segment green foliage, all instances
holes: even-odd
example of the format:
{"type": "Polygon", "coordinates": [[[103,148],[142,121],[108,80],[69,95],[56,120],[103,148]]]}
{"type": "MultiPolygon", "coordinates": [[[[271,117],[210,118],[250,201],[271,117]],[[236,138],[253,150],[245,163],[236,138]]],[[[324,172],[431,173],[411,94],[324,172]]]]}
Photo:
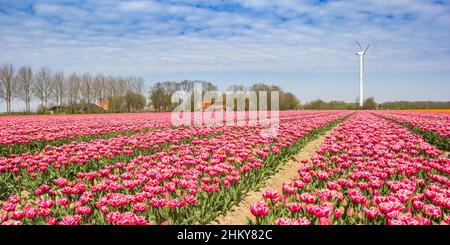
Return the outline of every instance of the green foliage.
{"type": "Polygon", "coordinates": [[[326,102],[322,100],[318,99],[313,101],[312,101],[302,106],[302,109],[309,110],[355,110],[360,109],[358,104],[356,103],[349,103],[341,101],[334,101],[326,102]]]}
{"type": "MultiPolygon", "coordinates": [[[[156,83],[150,90],[150,104],[156,112],[165,112],[172,111],[177,105],[171,102],[171,96],[177,91],[183,90],[191,94],[194,90],[194,85],[199,82],[202,86],[202,93],[206,93],[208,91],[217,91],[217,86],[209,82],[184,80],[185,81],[177,82],[169,81],[156,83]]],[[[193,97],[191,102],[193,104],[193,97]]]]}
{"type": "Polygon", "coordinates": [[[366,110],[373,110],[377,109],[377,103],[376,103],[374,98],[372,97],[370,97],[366,99],[363,103],[363,109],[366,110]]]}
{"type": "MultiPolygon", "coordinates": [[[[180,90],[188,92],[193,92],[195,83],[202,83],[202,93],[206,93],[208,91],[217,91],[217,87],[213,84],[208,82],[194,81],[184,81],[180,82],[161,82],[154,85],[150,92],[150,103],[154,110],[160,112],[172,111],[175,108],[176,104],[171,103],[171,97],[174,92],[180,90]]],[[[299,109],[300,105],[300,102],[296,96],[289,92],[284,92],[283,89],[278,86],[272,85],[267,85],[262,83],[258,83],[247,88],[242,85],[233,85],[229,87],[228,91],[238,92],[239,91],[256,91],[254,92],[263,91],[268,91],[267,99],[271,102],[271,91],[279,91],[279,103],[280,101],[279,110],[290,110],[299,109]]],[[[222,99],[224,107],[226,106],[226,97],[224,94],[222,99]]],[[[245,110],[249,110],[248,99],[245,102],[245,110]]],[[[235,106],[234,110],[237,110],[237,100],[235,97],[235,106]]],[[[191,101],[192,109],[194,109],[193,98],[191,101]]],[[[259,93],[255,94],[259,102],[259,93]]],[[[269,102],[267,110],[271,109],[269,102]]]]}
{"type": "MultiPolygon", "coordinates": [[[[357,110],[361,109],[358,104],[359,103],[350,103],[342,101],[332,101],[326,102],[322,100],[318,99],[310,102],[302,106],[302,109],[309,110],[357,110]]],[[[372,110],[377,109],[377,105],[374,98],[370,97],[370,98],[366,99],[363,104],[363,109],[370,110],[372,110]]]]}
{"type": "Polygon", "coordinates": [[[146,104],[146,101],[144,96],[140,94],[132,92],[130,92],[126,94],[124,100],[125,100],[125,104],[128,112],[138,112],[143,110],[146,104]]]}
{"type": "Polygon", "coordinates": [[[108,97],[108,109],[109,111],[114,113],[127,112],[142,112],[146,104],[146,102],[145,97],[141,94],[133,92],[129,92],[122,96],[112,96],[108,97]]]}
{"type": "Polygon", "coordinates": [[[298,98],[293,94],[289,92],[286,92],[281,94],[280,103],[280,110],[290,110],[299,109],[300,105],[300,102],[298,98]]]}
{"type": "MultiPolygon", "coordinates": [[[[242,85],[233,85],[228,88],[228,91],[236,92],[239,91],[255,91],[253,92],[267,91],[267,109],[271,111],[271,100],[272,92],[275,91],[279,92],[279,110],[294,110],[299,109],[300,105],[299,99],[293,94],[289,92],[285,92],[281,87],[274,85],[269,85],[262,83],[252,84],[249,88],[246,88],[242,85]]],[[[258,103],[260,99],[259,93],[256,93],[257,101],[258,99],[258,103]]],[[[245,110],[248,110],[248,101],[246,101],[245,110]]],[[[226,103],[226,98],[224,98],[224,103],[226,103]]],[[[234,110],[237,110],[237,105],[234,110]]],[[[237,101],[235,99],[235,105],[237,101]]],[[[259,103],[257,108],[259,109],[259,103]]]]}
{"type": "Polygon", "coordinates": [[[6,178],[1,178],[0,181],[0,200],[6,200],[13,189],[14,191],[14,185],[11,184],[6,181],[6,178]]]}

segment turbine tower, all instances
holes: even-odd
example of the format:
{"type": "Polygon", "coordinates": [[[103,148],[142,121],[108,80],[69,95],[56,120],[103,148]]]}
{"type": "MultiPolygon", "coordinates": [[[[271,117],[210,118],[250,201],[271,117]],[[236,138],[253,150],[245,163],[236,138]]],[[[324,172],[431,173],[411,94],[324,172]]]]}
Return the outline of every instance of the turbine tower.
{"type": "Polygon", "coordinates": [[[360,51],[356,53],[360,58],[360,89],[359,104],[361,108],[363,105],[363,90],[364,72],[364,57],[370,45],[370,42],[364,50],[357,40],[356,43],[360,49],[360,51]]]}

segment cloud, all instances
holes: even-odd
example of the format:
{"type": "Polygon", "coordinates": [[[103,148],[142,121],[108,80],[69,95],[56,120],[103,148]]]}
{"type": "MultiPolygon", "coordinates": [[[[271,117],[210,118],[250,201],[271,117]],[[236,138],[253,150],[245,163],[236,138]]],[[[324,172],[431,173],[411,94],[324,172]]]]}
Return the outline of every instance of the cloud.
{"type": "Polygon", "coordinates": [[[431,71],[450,70],[450,55],[449,6],[448,2],[402,0],[398,1],[318,1],[312,0],[300,1],[288,0],[266,1],[196,1],[192,0],[178,1],[98,1],[89,0],[83,1],[25,1],[19,4],[14,2],[2,2],[0,6],[0,41],[3,47],[0,51],[0,62],[12,62],[17,65],[30,64],[34,66],[47,65],[56,69],[116,73],[131,73],[139,75],[168,72],[271,70],[276,71],[313,71],[336,72],[354,69],[356,47],[353,42],[358,39],[363,43],[373,43],[367,58],[370,69],[382,71],[397,70],[418,70],[431,71]]]}
{"type": "Polygon", "coordinates": [[[75,18],[76,19],[82,18],[88,16],[89,14],[88,12],[82,9],[76,7],[68,6],[64,6],[53,4],[36,4],[32,6],[35,11],[36,15],[45,16],[56,16],[65,19],[75,18]]]}
{"type": "Polygon", "coordinates": [[[152,1],[129,1],[125,2],[121,2],[119,5],[119,9],[126,12],[156,12],[162,10],[161,5],[156,2],[152,1]]]}

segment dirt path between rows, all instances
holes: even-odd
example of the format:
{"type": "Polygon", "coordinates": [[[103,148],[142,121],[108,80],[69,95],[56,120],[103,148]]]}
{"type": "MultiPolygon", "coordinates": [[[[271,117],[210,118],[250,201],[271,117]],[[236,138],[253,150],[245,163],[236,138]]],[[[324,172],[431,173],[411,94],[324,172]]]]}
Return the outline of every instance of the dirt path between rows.
{"type": "Polygon", "coordinates": [[[310,159],[314,155],[316,150],[322,145],[326,137],[330,135],[334,129],[336,129],[339,125],[336,126],[325,134],[310,142],[295,155],[295,160],[290,160],[282,166],[276,174],[266,181],[266,185],[261,189],[247,193],[246,197],[237,205],[231,208],[225,215],[221,215],[215,219],[216,220],[210,223],[213,225],[238,225],[247,224],[247,218],[253,218],[249,208],[251,204],[258,202],[262,199],[262,192],[268,188],[272,188],[282,193],[282,184],[299,175],[297,171],[303,164],[299,160],[306,159],[310,159]]]}
{"type": "Polygon", "coordinates": [[[450,152],[446,151],[444,151],[444,153],[440,156],[443,157],[450,158],[450,152]]]}

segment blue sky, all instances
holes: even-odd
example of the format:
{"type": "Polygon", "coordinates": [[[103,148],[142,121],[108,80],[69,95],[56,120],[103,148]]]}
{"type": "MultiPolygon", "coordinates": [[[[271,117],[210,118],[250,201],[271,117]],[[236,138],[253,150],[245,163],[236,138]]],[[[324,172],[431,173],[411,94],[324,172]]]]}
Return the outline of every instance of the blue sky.
{"type": "MultiPolygon", "coordinates": [[[[277,84],[295,93],[304,102],[317,98],[354,101],[358,95],[358,58],[355,54],[357,48],[354,41],[372,44],[366,56],[366,96],[373,96],[380,102],[391,100],[450,100],[450,2],[446,0],[353,0],[347,1],[307,0],[303,1],[287,0],[259,0],[199,1],[193,0],[141,1],[72,0],[52,1],[0,1],[0,63],[12,62],[15,66],[26,64],[36,69],[44,65],[54,70],[116,74],[143,76],[149,84],[163,80],[199,79],[214,82],[223,90],[232,84],[251,84],[257,82],[277,84]]],[[[20,109],[22,102],[14,101],[15,107],[20,109]]]]}

